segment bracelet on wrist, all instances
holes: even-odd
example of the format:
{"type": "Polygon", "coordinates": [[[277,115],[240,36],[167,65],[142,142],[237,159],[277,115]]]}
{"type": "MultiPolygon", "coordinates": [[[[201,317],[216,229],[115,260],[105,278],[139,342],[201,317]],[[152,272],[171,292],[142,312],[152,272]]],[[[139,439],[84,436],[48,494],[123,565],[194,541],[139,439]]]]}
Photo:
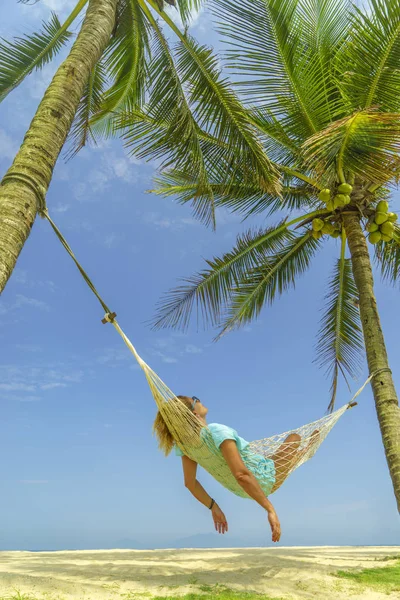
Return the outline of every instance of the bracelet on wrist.
{"type": "Polygon", "coordinates": [[[215,503],[215,500],[213,499],[211,499],[211,503],[209,507],[210,511],[212,509],[215,503]]]}

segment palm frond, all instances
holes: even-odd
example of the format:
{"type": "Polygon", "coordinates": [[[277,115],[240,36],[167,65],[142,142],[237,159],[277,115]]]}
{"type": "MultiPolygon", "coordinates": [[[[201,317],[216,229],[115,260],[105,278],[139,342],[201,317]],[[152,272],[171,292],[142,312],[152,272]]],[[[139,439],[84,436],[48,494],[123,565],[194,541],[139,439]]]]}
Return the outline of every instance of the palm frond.
{"type": "Polygon", "coordinates": [[[390,241],[385,243],[381,242],[375,247],[375,259],[381,270],[382,279],[394,285],[398,284],[400,281],[400,226],[395,224],[395,233],[394,238],[390,241]]]}
{"type": "Polygon", "coordinates": [[[138,0],[120,0],[120,5],[115,34],[106,50],[103,62],[108,76],[112,82],[111,87],[103,94],[102,101],[96,113],[91,120],[91,127],[97,135],[112,136],[115,132],[115,119],[121,112],[132,110],[142,105],[144,101],[146,75],[148,67],[147,63],[149,46],[149,22],[138,0]]]}
{"type": "Polygon", "coordinates": [[[382,184],[399,175],[400,169],[399,151],[400,147],[400,113],[382,113],[372,109],[357,112],[350,116],[333,123],[324,130],[308,139],[303,145],[305,161],[316,173],[320,177],[324,177],[325,181],[335,181],[337,173],[351,174],[373,183],[382,184]]]}
{"type": "Polygon", "coordinates": [[[243,278],[238,281],[232,292],[230,302],[223,319],[223,326],[217,339],[229,331],[240,327],[256,318],[260,313],[265,304],[271,304],[276,298],[277,294],[281,294],[288,289],[295,286],[296,279],[309,268],[312,259],[321,243],[312,237],[308,230],[304,234],[298,235],[292,232],[288,232],[285,245],[265,259],[262,265],[247,271],[243,278]]]}
{"type": "Polygon", "coordinates": [[[343,236],[341,256],[337,261],[331,280],[328,285],[328,292],[325,297],[326,305],[320,325],[320,330],[316,349],[317,355],[315,361],[322,367],[326,368],[328,376],[332,378],[331,391],[331,398],[328,410],[332,412],[334,408],[339,374],[342,373],[346,379],[346,373],[355,378],[358,374],[360,369],[362,354],[364,348],[360,316],[358,308],[358,292],[354,281],[351,260],[345,258],[344,254],[346,241],[343,236]]]}
{"type": "Polygon", "coordinates": [[[102,94],[106,85],[106,71],[103,62],[100,60],[96,65],[91,74],[78,107],[68,138],[70,143],[70,147],[66,154],[67,159],[73,158],[91,139],[95,143],[95,137],[91,129],[90,121],[92,117],[99,109],[102,99],[102,94]]]}
{"type": "Polygon", "coordinates": [[[267,155],[275,162],[292,165],[297,163],[301,155],[301,144],[300,140],[289,135],[285,127],[272,113],[272,112],[264,107],[255,107],[252,109],[247,109],[247,114],[250,122],[256,126],[261,137],[267,155]]]}
{"type": "Polygon", "coordinates": [[[287,131],[303,140],[325,126],[331,120],[334,80],[307,39],[303,39],[304,19],[300,14],[298,0],[242,0],[239,4],[233,0],[214,0],[214,13],[220,24],[219,29],[222,33],[229,47],[226,57],[228,67],[239,79],[237,84],[247,103],[265,106],[282,123],[287,131]]]}
{"type": "Polygon", "coordinates": [[[337,56],[338,68],[343,74],[340,84],[343,94],[349,102],[350,110],[379,106],[382,111],[398,112],[400,108],[400,72],[399,67],[400,45],[400,0],[368,0],[361,9],[353,5],[353,13],[349,21],[350,27],[350,33],[347,42],[337,56]]]}
{"type": "MultiPolygon", "coordinates": [[[[182,80],[188,89],[188,95],[196,121],[201,129],[215,137],[225,145],[225,149],[232,155],[231,163],[232,167],[225,176],[234,179],[235,167],[239,168],[245,176],[247,172],[251,172],[251,180],[257,177],[260,187],[267,192],[278,194],[280,186],[278,173],[267,156],[253,126],[249,123],[243,107],[229,85],[228,81],[221,76],[218,59],[208,47],[199,45],[189,36],[185,36],[177,46],[177,66],[182,80]]],[[[224,174],[220,168],[221,177],[224,174]]]]}
{"type": "Polygon", "coordinates": [[[48,22],[43,22],[42,31],[25,36],[16,38],[12,41],[3,40],[0,44],[0,102],[14,89],[34,70],[42,68],[45,64],[49,63],[67,42],[70,38],[72,34],[66,30],[65,26],[61,26],[56,14],[53,12],[48,22]]]}
{"type": "MultiPolygon", "coordinates": [[[[266,193],[254,183],[248,183],[238,180],[227,187],[225,183],[209,181],[216,207],[224,207],[243,215],[243,219],[265,212],[267,216],[279,210],[294,210],[317,207],[318,203],[313,196],[314,192],[310,185],[297,185],[291,182],[282,186],[281,197],[266,193]]],[[[196,194],[197,186],[197,180],[195,176],[185,172],[181,172],[175,168],[155,178],[156,188],[151,192],[167,197],[172,196],[176,198],[178,202],[184,204],[191,201],[196,194]]]]}
{"type": "Polygon", "coordinates": [[[149,70],[149,98],[145,107],[122,115],[117,127],[124,130],[123,137],[127,148],[141,158],[151,158],[161,161],[160,169],[166,169],[174,163],[176,170],[185,170],[193,175],[196,180],[191,200],[195,216],[205,223],[215,225],[215,210],[213,194],[209,184],[201,143],[199,137],[199,129],[194,119],[189,105],[167,41],[156,21],[150,16],[154,34],[152,49],[152,59],[149,70]]]}
{"type": "Polygon", "coordinates": [[[205,326],[215,326],[220,324],[221,317],[239,281],[246,277],[246,273],[263,264],[269,255],[275,253],[281,248],[289,235],[285,223],[281,223],[277,226],[262,230],[248,232],[238,236],[236,244],[232,251],[225,254],[221,257],[206,261],[208,268],[192,277],[184,280],[185,284],[169,292],[159,304],[157,313],[153,321],[153,327],[157,329],[168,327],[180,328],[185,330],[188,326],[192,312],[196,308],[197,322],[201,316],[205,326]]]}

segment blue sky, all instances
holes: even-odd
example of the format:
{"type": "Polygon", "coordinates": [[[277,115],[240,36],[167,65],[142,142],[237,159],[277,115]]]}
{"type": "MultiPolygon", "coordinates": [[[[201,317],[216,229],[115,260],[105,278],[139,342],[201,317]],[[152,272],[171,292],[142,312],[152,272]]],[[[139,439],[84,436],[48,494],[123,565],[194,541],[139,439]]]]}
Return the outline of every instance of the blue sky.
{"type": "MultiPolygon", "coordinates": [[[[200,480],[225,511],[230,525],[229,538],[222,540],[214,533],[210,514],[184,490],[179,459],[162,457],[150,432],[156,409],[144,377],[112,327],[101,325],[102,311],[46,222],[38,219],[0,302],[0,396],[3,417],[0,426],[1,471],[2,484],[0,549],[45,549],[114,547],[126,538],[148,547],[172,546],[188,536],[192,545],[271,545],[266,515],[256,504],[231,495],[201,471],[200,480]]],[[[59,159],[48,196],[49,210],[100,291],[143,356],[176,393],[199,396],[210,408],[210,420],[230,424],[249,440],[284,431],[322,416],[329,401],[329,382],[312,361],[321,305],[338,247],[333,239],[295,289],[266,309],[257,322],[214,343],[212,331],[198,332],[194,326],[186,334],[170,331],[153,332],[145,325],[162,293],[203,266],[204,259],[231,249],[237,234],[250,226],[228,213],[220,213],[216,234],[194,221],[190,210],[145,192],[152,187],[153,166],[129,158],[118,141],[112,141],[84,151],[69,164],[59,159]]],[[[398,544],[400,527],[369,387],[360,398],[359,407],[344,416],[313,460],[294,473],[272,499],[282,522],[282,544],[398,544]]],[[[32,76],[0,106],[0,175],[8,168],[55,68],[51,66],[32,76]]],[[[74,4],[51,0],[29,7],[7,0],[2,4],[0,36],[29,32],[53,9],[74,4]]],[[[377,275],[376,292],[395,380],[399,388],[398,291],[382,284],[377,275]]],[[[192,32],[202,42],[218,44],[206,14],[199,16],[192,32]]],[[[339,405],[350,398],[341,384],[339,405]]],[[[366,365],[359,381],[353,384],[354,392],[367,376],[366,365]]],[[[250,224],[262,225],[266,222],[260,216],[250,224]]],[[[392,207],[400,209],[398,195],[392,207]]]]}

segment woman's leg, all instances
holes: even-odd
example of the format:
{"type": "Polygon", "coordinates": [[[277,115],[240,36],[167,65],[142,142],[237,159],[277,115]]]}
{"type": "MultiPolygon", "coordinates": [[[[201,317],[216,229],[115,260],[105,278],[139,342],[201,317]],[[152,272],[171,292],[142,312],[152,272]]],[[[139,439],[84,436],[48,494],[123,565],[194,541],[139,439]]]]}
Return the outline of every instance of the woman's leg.
{"type": "Polygon", "coordinates": [[[276,480],[272,492],[279,488],[285,480],[295,464],[297,464],[315,442],[319,434],[319,430],[315,430],[310,437],[309,442],[306,447],[299,451],[299,447],[302,439],[300,435],[295,433],[289,434],[275,454],[270,457],[274,462],[276,474],[276,480]]]}

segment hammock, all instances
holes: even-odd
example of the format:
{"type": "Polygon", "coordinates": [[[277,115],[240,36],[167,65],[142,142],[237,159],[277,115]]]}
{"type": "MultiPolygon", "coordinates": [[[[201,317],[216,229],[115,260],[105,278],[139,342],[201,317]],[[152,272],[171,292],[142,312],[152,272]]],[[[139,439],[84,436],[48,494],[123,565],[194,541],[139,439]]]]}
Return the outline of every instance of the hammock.
{"type": "MultiPolygon", "coordinates": [[[[103,323],[111,322],[118,332],[144,372],[154,399],[174,439],[175,443],[183,453],[200,465],[215,479],[221,483],[224,487],[238,496],[245,498],[251,497],[242,489],[230,470],[223,456],[214,443],[211,433],[208,428],[203,426],[193,413],[168,387],[138,354],[134,346],[118,324],[115,313],[105,315],[103,323]]],[[[278,477],[271,493],[275,492],[289,475],[297,468],[311,458],[331,430],[345,412],[357,404],[354,400],[362,391],[376,373],[373,373],[354,396],[351,401],[332,413],[318,420],[295,429],[267,438],[250,442],[250,451],[268,458],[278,455],[275,461],[275,468],[277,473],[282,472],[286,474],[281,481],[278,477]],[[289,434],[297,434],[301,437],[300,446],[298,441],[290,442],[284,442],[289,434]],[[279,460],[279,449],[286,443],[286,450],[279,460]]]]}
{"type": "MultiPolygon", "coordinates": [[[[177,397],[147,364],[142,359],[116,320],[116,314],[112,312],[100,296],[92,282],[80,264],[63,236],[47,212],[44,197],[27,175],[21,173],[4,176],[3,183],[6,178],[18,180],[30,186],[37,196],[39,214],[49,222],[57,236],[73,260],[90,289],[95,294],[106,313],[102,323],[111,322],[143,369],[158,408],[163,416],[176,444],[184,454],[198,463],[226,488],[238,496],[249,498],[233,476],[225,460],[213,442],[211,433],[177,397]]],[[[357,404],[354,400],[377,373],[391,370],[383,367],[371,374],[349,403],[332,413],[316,421],[287,432],[251,442],[250,450],[267,458],[274,457],[276,473],[283,472],[285,477],[277,478],[273,493],[293,471],[312,457],[335,424],[346,411],[357,404]],[[286,441],[287,436],[294,433],[298,435],[297,441],[286,441]],[[283,444],[286,452],[279,452],[283,444]]]]}

